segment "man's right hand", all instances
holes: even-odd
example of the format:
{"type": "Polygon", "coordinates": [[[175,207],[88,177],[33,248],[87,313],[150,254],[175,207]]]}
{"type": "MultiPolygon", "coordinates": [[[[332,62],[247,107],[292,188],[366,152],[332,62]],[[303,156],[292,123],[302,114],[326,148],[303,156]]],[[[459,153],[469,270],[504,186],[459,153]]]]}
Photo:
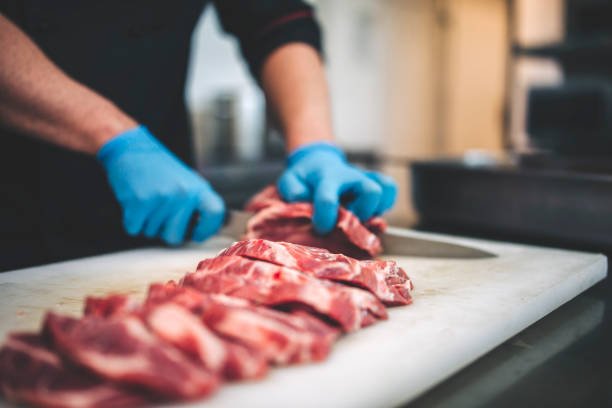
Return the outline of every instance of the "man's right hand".
{"type": "Polygon", "coordinates": [[[215,234],[221,226],[224,218],[225,208],[223,200],[212,188],[208,182],[183,163],[164,146],[142,125],[115,137],[102,146],[96,155],[106,170],[109,182],[123,210],[123,220],[126,231],[131,235],[143,235],[150,238],[158,237],[171,245],[178,245],[187,238],[200,242],[215,234]],[[185,237],[193,214],[200,215],[192,237],[185,237]]]}

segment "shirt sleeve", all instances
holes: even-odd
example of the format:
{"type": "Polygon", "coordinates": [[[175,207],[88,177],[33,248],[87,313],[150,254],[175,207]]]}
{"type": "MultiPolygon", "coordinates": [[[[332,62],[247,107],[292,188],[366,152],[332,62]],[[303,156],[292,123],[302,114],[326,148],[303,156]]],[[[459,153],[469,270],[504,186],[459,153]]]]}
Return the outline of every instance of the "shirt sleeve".
{"type": "Polygon", "coordinates": [[[321,37],[321,31],[318,23],[315,18],[313,8],[303,1],[297,0],[213,0],[219,16],[223,29],[238,39],[242,54],[245,59],[254,78],[259,81],[262,66],[266,58],[277,48],[285,44],[293,42],[300,42],[310,45],[320,53],[322,52],[321,37]]]}

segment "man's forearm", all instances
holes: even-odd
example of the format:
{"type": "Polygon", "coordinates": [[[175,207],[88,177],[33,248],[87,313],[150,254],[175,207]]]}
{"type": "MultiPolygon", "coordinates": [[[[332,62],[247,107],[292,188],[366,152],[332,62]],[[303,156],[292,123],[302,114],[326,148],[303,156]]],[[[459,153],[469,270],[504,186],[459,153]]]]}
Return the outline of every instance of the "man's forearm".
{"type": "Polygon", "coordinates": [[[118,133],[136,126],[136,122],[108,100],[67,76],[43,54],[41,50],[17,27],[0,14],[0,126],[9,127],[70,149],[93,154],[108,140],[118,133]]]}
{"type": "Polygon", "coordinates": [[[291,43],[281,47],[273,52],[264,63],[262,71],[262,81],[265,92],[279,118],[286,141],[288,152],[300,146],[311,142],[333,140],[333,135],[328,88],[321,60],[317,52],[311,47],[305,44],[297,43],[291,43]]]}

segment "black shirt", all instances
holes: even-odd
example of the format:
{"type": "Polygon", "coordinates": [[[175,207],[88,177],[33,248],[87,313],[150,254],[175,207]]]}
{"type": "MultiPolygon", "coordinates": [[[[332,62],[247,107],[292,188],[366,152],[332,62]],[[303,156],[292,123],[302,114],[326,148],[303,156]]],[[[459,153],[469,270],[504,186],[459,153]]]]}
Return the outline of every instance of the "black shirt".
{"type": "MultiPolygon", "coordinates": [[[[52,61],[73,78],[100,93],[144,125],[186,163],[192,163],[190,129],[184,98],[184,90],[192,32],[207,0],[110,0],[98,1],[76,0],[0,0],[0,11],[26,32],[52,61]]],[[[121,210],[106,180],[103,170],[93,157],[69,151],[14,132],[0,126],[0,271],[36,264],[141,246],[152,242],[127,236],[122,229],[121,210]]],[[[288,42],[304,42],[320,50],[320,32],[310,6],[299,0],[215,0],[214,4],[224,29],[238,39],[242,53],[253,75],[257,80],[264,60],[274,49],[288,42]]]]}

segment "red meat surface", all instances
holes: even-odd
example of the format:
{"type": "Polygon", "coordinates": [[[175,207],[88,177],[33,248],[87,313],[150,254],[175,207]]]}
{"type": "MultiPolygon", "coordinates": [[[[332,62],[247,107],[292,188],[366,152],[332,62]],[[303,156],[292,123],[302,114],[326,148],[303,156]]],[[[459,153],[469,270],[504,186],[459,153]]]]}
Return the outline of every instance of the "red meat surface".
{"type": "Polygon", "coordinates": [[[127,296],[119,295],[112,295],[102,298],[87,297],[85,310],[88,315],[103,312],[105,317],[134,314],[142,318],[152,332],[158,337],[171,344],[211,371],[223,375],[226,379],[233,380],[262,378],[267,372],[267,362],[260,354],[253,350],[247,350],[243,347],[225,340],[218,336],[197,317],[193,313],[189,307],[173,301],[171,295],[174,284],[152,284],[150,292],[150,297],[143,306],[125,308],[125,305],[132,303],[127,296]],[[120,301],[120,296],[126,299],[120,301]]]}
{"type": "Polygon", "coordinates": [[[334,342],[339,335],[339,331],[309,315],[289,314],[255,305],[246,300],[222,295],[203,293],[189,287],[180,287],[173,284],[151,285],[147,302],[170,302],[181,305],[199,316],[210,328],[223,337],[262,355],[273,364],[281,365],[322,360],[328,355],[334,342]]]}
{"type": "Polygon", "coordinates": [[[237,242],[219,254],[228,256],[233,255],[264,261],[291,268],[316,277],[354,285],[368,290],[374,294],[387,305],[405,305],[411,303],[411,296],[412,284],[405,271],[392,261],[374,260],[366,260],[360,261],[341,254],[334,254],[324,249],[293,244],[285,242],[277,242],[259,239],[237,242]]]}
{"type": "Polygon", "coordinates": [[[223,369],[227,360],[228,351],[224,341],[217,336],[196,317],[190,311],[179,305],[168,302],[153,307],[145,308],[144,315],[145,321],[155,335],[178,348],[199,361],[208,369],[219,374],[223,369]]]}
{"type": "Polygon", "coordinates": [[[339,210],[337,223],[335,228],[330,234],[322,236],[315,233],[311,223],[313,212],[313,207],[311,203],[287,203],[282,200],[274,186],[269,186],[252,198],[245,209],[256,213],[248,222],[245,239],[254,239],[259,238],[274,241],[282,241],[309,246],[324,248],[334,253],[341,253],[359,259],[369,259],[381,253],[382,249],[381,242],[377,235],[386,230],[386,223],[381,217],[375,217],[363,224],[359,220],[354,214],[342,207],[339,210]]]}
{"type": "Polygon", "coordinates": [[[94,315],[100,317],[109,317],[115,315],[132,313],[138,311],[140,308],[140,304],[132,298],[128,296],[120,294],[111,294],[104,297],[97,297],[89,296],[85,298],[84,315],[94,315]]]}
{"type": "Polygon", "coordinates": [[[200,262],[195,272],[187,274],[182,281],[182,285],[195,288],[203,292],[224,294],[252,301],[262,305],[277,306],[296,304],[305,306],[336,322],[347,332],[353,331],[373,323],[377,320],[387,318],[387,313],[383,304],[373,295],[366,291],[325,280],[321,280],[293,269],[266,262],[235,256],[220,256],[200,262]]]}
{"type": "Polygon", "coordinates": [[[103,318],[93,315],[86,316],[80,319],[59,315],[50,312],[45,317],[44,326],[45,332],[51,337],[54,348],[64,357],[106,379],[143,388],[155,394],[174,399],[192,399],[210,394],[218,387],[219,382],[216,376],[201,366],[195,364],[181,352],[167,343],[160,340],[150,332],[138,317],[131,315],[125,315],[103,318]]]}
{"type": "Polygon", "coordinates": [[[44,340],[40,335],[33,333],[16,333],[9,336],[0,351],[0,394],[10,401],[25,402],[32,405],[62,408],[107,407],[133,407],[148,404],[152,402],[135,391],[124,388],[95,376],[64,361],[44,340]]]}

